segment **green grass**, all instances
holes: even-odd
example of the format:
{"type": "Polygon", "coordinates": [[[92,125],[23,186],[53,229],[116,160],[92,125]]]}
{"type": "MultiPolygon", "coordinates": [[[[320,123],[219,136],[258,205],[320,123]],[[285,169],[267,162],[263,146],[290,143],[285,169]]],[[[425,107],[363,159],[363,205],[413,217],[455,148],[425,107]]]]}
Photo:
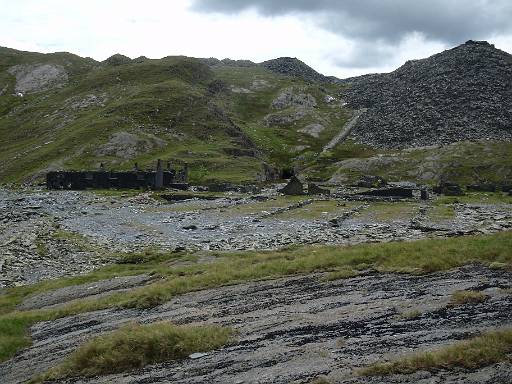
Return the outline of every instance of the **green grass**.
{"type": "Polygon", "coordinates": [[[323,377],[319,377],[308,383],[309,384],[331,384],[331,382],[325,378],[323,377]]]}
{"type": "Polygon", "coordinates": [[[450,370],[458,368],[469,369],[471,370],[491,365],[509,359],[512,352],[512,329],[507,329],[485,333],[466,341],[458,342],[452,345],[444,347],[436,351],[428,352],[422,352],[393,362],[385,363],[378,363],[363,369],[360,374],[370,376],[378,376],[394,374],[408,374],[420,371],[435,371],[443,369],[450,370]]]}
{"type": "Polygon", "coordinates": [[[481,292],[477,291],[465,290],[457,291],[452,294],[449,305],[452,306],[456,306],[468,304],[476,304],[481,303],[487,300],[488,296],[481,292]]]}
{"type": "Polygon", "coordinates": [[[451,220],[455,218],[455,210],[454,206],[450,203],[442,203],[438,201],[434,205],[428,214],[429,219],[435,222],[441,222],[451,220]]]}
{"type": "Polygon", "coordinates": [[[448,196],[441,196],[435,201],[435,205],[438,206],[454,204],[458,203],[465,204],[507,204],[512,204],[512,197],[507,195],[506,193],[498,192],[468,192],[463,196],[452,197],[448,196]]]}
{"type": "Polygon", "coordinates": [[[170,57],[138,63],[132,62],[117,66],[109,66],[68,54],[43,55],[0,48],[0,86],[8,85],[8,92],[0,97],[0,181],[5,182],[41,181],[46,169],[96,169],[101,161],[109,168],[129,170],[135,161],[143,168],[150,166],[159,158],[188,162],[190,166],[190,180],[194,183],[221,181],[240,182],[255,182],[263,161],[282,167],[294,164],[292,149],[298,145],[308,145],[314,155],[333,136],[346,119],[347,112],[323,102],[326,93],[335,94],[342,88],[336,85],[321,86],[275,74],[261,67],[221,67],[213,70],[199,60],[185,57],[170,57]],[[13,64],[52,63],[65,66],[70,75],[70,81],[63,88],[27,95],[23,99],[10,96],[16,79],[5,71],[13,64]],[[271,109],[271,101],[288,86],[312,94],[317,100],[318,106],[299,122],[278,128],[265,126],[263,119],[267,114],[277,112],[271,109]],[[96,150],[118,132],[128,132],[141,138],[156,137],[166,141],[162,148],[142,149],[128,160],[116,154],[99,155],[96,150]],[[224,153],[223,148],[247,148],[251,139],[259,151],[258,157],[235,157],[224,153]],[[297,132],[301,127],[316,121],[324,122],[326,129],[318,139],[297,132]],[[86,98],[93,94],[101,99],[101,104],[80,108],[74,106],[77,100],[86,98]],[[252,89],[250,94],[242,94],[229,91],[232,85],[252,89]],[[211,93],[210,84],[224,84],[225,91],[211,93]],[[268,85],[261,87],[252,87],[254,81],[265,81],[268,85]]]}
{"type": "Polygon", "coordinates": [[[256,280],[326,271],[331,271],[333,278],[351,270],[372,269],[383,272],[413,273],[418,274],[447,270],[470,263],[479,262],[488,265],[497,262],[512,265],[512,231],[498,234],[441,239],[431,239],[409,242],[399,242],[380,244],[364,244],[350,247],[330,246],[312,246],[294,247],[277,251],[222,252],[210,253],[218,259],[214,263],[172,267],[168,265],[169,260],[187,256],[154,252],[131,259],[137,264],[122,264],[107,267],[82,277],[43,283],[35,288],[27,287],[13,288],[0,298],[0,304],[5,304],[4,315],[0,317],[0,329],[8,329],[6,336],[12,346],[4,346],[4,351],[0,356],[0,360],[8,359],[26,340],[26,328],[17,325],[20,321],[27,326],[37,321],[54,319],[78,313],[113,307],[129,307],[147,308],[161,304],[178,295],[193,291],[256,280]],[[30,293],[39,292],[67,285],[117,276],[152,272],[161,277],[156,283],[95,300],[89,299],[78,300],[54,309],[22,312],[16,311],[14,306],[30,293]]]}
{"type": "Polygon", "coordinates": [[[328,273],[326,275],[323,279],[325,281],[331,281],[350,278],[355,277],[359,275],[359,272],[353,269],[349,268],[340,268],[342,269],[335,270],[328,273]]]}
{"type": "MultiPolygon", "coordinates": [[[[460,142],[451,144],[438,148],[419,148],[400,151],[394,150],[374,149],[366,154],[352,156],[351,159],[359,159],[334,169],[338,175],[344,177],[348,183],[355,182],[362,175],[376,175],[381,176],[390,181],[406,181],[419,182],[432,185],[437,184],[441,179],[465,185],[476,183],[510,183],[512,179],[512,142],[495,142],[482,140],[478,142],[460,142]]],[[[505,202],[511,203],[512,199],[504,197],[505,202]]]]}
{"type": "Polygon", "coordinates": [[[34,323],[38,319],[27,317],[19,314],[14,316],[3,316],[0,320],[0,361],[12,356],[18,351],[31,345],[31,340],[27,332],[27,328],[34,323]]]}
{"type": "Polygon", "coordinates": [[[100,336],[87,342],[70,355],[65,361],[32,381],[33,383],[61,379],[66,377],[91,376],[129,371],[141,368],[151,364],[185,358],[193,353],[210,351],[218,348],[228,343],[233,336],[233,330],[217,326],[177,326],[167,322],[158,322],[147,325],[130,324],[108,334],[100,336]]]}
{"type": "Polygon", "coordinates": [[[411,218],[417,212],[419,207],[417,203],[405,202],[394,202],[390,203],[374,202],[370,202],[368,208],[363,211],[359,217],[360,218],[370,219],[380,221],[388,221],[411,218]]]}
{"type": "Polygon", "coordinates": [[[422,312],[418,309],[413,309],[399,314],[399,318],[406,320],[410,320],[415,319],[421,316],[422,314],[422,312]]]}

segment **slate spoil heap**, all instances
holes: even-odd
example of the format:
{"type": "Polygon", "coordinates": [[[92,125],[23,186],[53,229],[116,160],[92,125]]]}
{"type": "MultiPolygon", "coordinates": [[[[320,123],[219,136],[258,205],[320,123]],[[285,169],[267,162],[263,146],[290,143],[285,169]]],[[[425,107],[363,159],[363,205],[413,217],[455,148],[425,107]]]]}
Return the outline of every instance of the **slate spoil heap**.
{"type": "Polygon", "coordinates": [[[259,65],[273,72],[300,78],[306,81],[311,82],[328,82],[329,78],[321,74],[314,70],[303,62],[296,58],[286,57],[282,57],[280,58],[274,59],[263,62],[259,65]]]}
{"type": "Polygon", "coordinates": [[[440,145],[466,140],[512,140],[512,55],[497,49],[487,42],[468,41],[464,44],[422,60],[409,61],[392,73],[348,79],[349,85],[343,96],[351,108],[369,108],[367,113],[361,117],[353,132],[353,137],[360,142],[382,148],[401,148],[440,145]]]}

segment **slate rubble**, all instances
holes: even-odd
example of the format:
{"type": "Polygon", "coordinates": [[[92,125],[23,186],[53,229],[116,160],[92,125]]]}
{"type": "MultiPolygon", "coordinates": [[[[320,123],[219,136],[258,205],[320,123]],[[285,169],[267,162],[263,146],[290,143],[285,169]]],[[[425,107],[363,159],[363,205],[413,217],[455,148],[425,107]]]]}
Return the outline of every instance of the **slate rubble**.
{"type": "Polygon", "coordinates": [[[400,148],[447,144],[465,140],[512,140],[512,55],[497,49],[487,42],[469,41],[464,44],[422,60],[409,61],[395,71],[387,74],[368,75],[347,80],[348,86],[341,97],[354,109],[368,108],[367,113],[362,116],[353,131],[352,136],[359,142],[377,147],[388,148],[400,148]]]}
{"type": "MultiPolygon", "coordinates": [[[[331,197],[310,197],[301,202],[293,203],[267,211],[263,210],[250,213],[237,212],[238,208],[243,208],[257,201],[252,196],[228,192],[224,197],[212,200],[195,199],[171,203],[158,201],[145,194],[127,198],[103,197],[87,192],[66,191],[14,193],[0,190],[0,287],[31,283],[44,279],[86,273],[109,262],[107,251],[134,251],[157,245],[163,249],[210,250],[240,250],[273,249],[298,244],[354,244],[378,241],[382,242],[419,239],[431,236],[455,236],[463,234],[489,233],[512,229],[512,210],[508,204],[454,204],[455,218],[442,223],[431,223],[426,216],[419,219],[413,217],[387,221],[373,219],[369,201],[377,198],[365,196],[351,196],[342,191],[335,192],[331,197]],[[294,217],[281,217],[281,215],[294,215],[297,210],[307,211],[312,203],[328,199],[336,201],[342,206],[357,197],[362,202],[339,217],[332,214],[316,219],[301,218],[300,214],[294,217]],[[57,236],[59,230],[73,235],[68,239],[57,236]]],[[[275,191],[266,191],[256,197],[260,200],[275,199],[275,191]]],[[[433,207],[426,201],[423,208],[428,211],[433,207]]]]}

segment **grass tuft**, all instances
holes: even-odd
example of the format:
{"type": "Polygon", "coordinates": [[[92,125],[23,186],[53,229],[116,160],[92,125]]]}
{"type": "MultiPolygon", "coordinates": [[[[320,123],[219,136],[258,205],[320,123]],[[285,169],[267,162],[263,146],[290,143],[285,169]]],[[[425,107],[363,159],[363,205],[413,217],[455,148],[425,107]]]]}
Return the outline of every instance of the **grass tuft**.
{"type": "Polygon", "coordinates": [[[327,378],[323,377],[319,377],[315,379],[312,381],[308,383],[310,384],[331,384],[331,383],[327,378]]]}
{"type": "Polygon", "coordinates": [[[216,326],[177,326],[167,322],[158,322],[148,325],[130,324],[110,333],[96,338],[79,347],[68,359],[58,366],[51,369],[44,374],[34,379],[32,383],[38,383],[48,380],[55,380],[69,377],[84,376],[88,377],[103,374],[119,373],[141,368],[148,365],[171,360],[182,359],[193,353],[210,351],[218,348],[229,342],[233,335],[232,329],[216,326]]]}
{"type": "Polygon", "coordinates": [[[414,310],[407,311],[400,314],[399,317],[404,320],[411,320],[416,319],[422,316],[423,313],[418,309],[412,309],[414,310]]]}
{"type": "Polygon", "coordinates": [[[359,272],[355,270],[351,269],[350,269],[345,268],[341,269],[329,272],[323,279],[325,281],[332,281],[342,279],[346,279],[358,276],[359,272]]]}
{"type": "Polygon", "coordinates": [[[436,351],[419,353],[409,357],[392,362],[375,364],[368,367],[359,372],[361,375],[370,376],[380,376],[394,374],[409,374],[418,371],[434,371],[442,369],[452,369],[456,368],[473,369],[491,365],[507,359],[509,354],[512,353],[512,329],[496,331],[486,333],[466,341],[459,342],[436,351]]]}
{"type": "Polygon", "coordinates": [[[453,292],[449,305],[452,306],[456,306],[468,304],[476,304],[481,303],[487,300],[488,296],[481,292],[477,291],[465,290],[460,291],[453,292]]]}

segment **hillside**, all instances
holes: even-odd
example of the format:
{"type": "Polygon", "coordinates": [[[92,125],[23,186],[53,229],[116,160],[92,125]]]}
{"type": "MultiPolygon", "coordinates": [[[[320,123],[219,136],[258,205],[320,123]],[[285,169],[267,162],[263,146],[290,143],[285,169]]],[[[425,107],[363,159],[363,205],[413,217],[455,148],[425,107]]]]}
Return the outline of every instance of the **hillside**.
{"type": "Polygon", "coordinates": [[[176,163],[189,163],[193,181],[225,180],[238,182],[256,180],[264,163],[281,168],[293,166],[294,158],[302,152],[317,153],[342,125],[348,112],[335,102],[327,101],[326,95],[338,93],[341,86],[309,82],[299,77],[286,76],[247,61],[239,61],[174,57],[152,60],[142,57],[133,60],[118,54],[101,63],[64,53],[46,55],[2,49],[0,53],[0,126],[0,181],[37,181],[45,171],[56,169],[96,169],[102,161],[108,168],[131,169],[136,161],[141,167],[151,166],[157,158],[169,159],[176,163]]]}
{"type": "Polygon", "coordinates": [[[180,56],[151,59],[144,57],[131,59],[118,53],[101,62],[67,53],[43,54],[0,48],[0,183],[41,182],[46,171],[62,169],[97,169],[102,162],[109,169],[131,169],[136,161],[141,168],[152,167],[158,158],[190,166],[192,183],[206,183],[218,181],[255,182],[265,178],[264,169],[295,169],[308,179],[341,183],[351,182],[365,174],[377,174],[392,180],[406,180],[433,183],[447,177],[464,183],[489,181],[502,183],[512,181],[512,60],[510,55],[484,42],[470,42],[423,60],[408,62],[392,73],[371,75],[342,80],[324,76],[296,58],[279,58],[258,64],[247,60],[198,59],[180,56]],[[328,150],[323,150],[355,115],[361,115],[346,139],[328,150]]]}

